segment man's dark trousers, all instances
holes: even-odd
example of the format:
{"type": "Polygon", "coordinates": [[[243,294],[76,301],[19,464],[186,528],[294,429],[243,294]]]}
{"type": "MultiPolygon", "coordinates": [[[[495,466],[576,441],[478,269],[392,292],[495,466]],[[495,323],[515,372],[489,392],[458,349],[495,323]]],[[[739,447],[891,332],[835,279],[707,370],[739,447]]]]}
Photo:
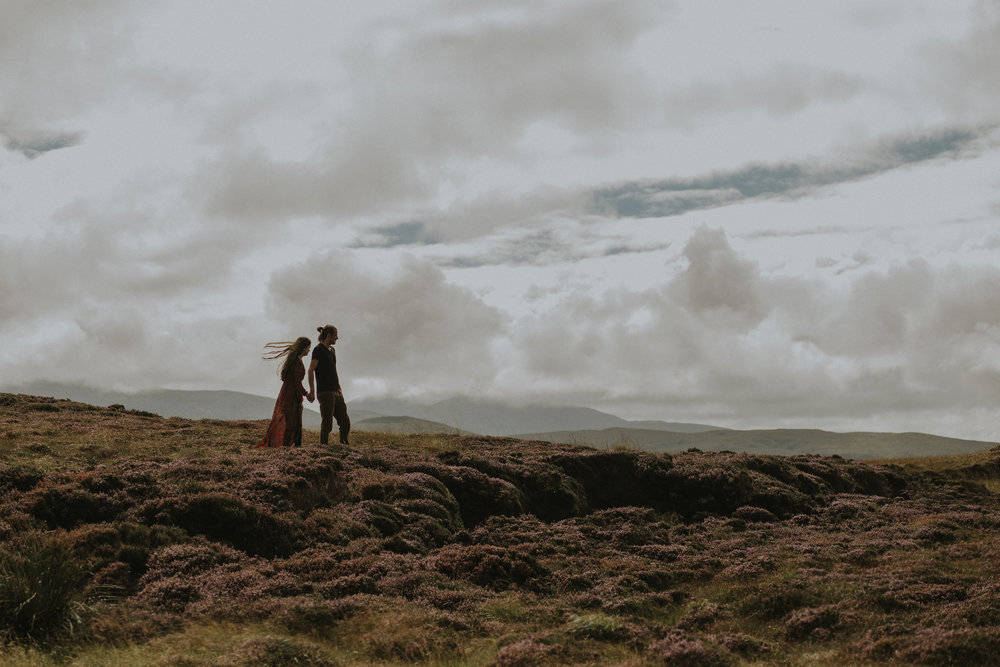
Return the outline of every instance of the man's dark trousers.
{"type": "Polygon", "coordinates": [[[350,422],[345,401],[341,391],[319,391],[317,395],[321,416],[320,445],[328,445],[329,435],[332,430],[333,420],[335,419],[338,425],[341,445],[349,445],[350,422]]]}

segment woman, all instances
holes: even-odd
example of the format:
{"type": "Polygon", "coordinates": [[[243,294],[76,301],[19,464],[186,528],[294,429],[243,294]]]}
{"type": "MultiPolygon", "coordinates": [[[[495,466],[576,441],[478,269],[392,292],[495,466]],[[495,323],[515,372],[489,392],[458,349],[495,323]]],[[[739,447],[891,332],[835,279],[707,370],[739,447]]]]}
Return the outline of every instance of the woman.
{"type": "Polygon", "coordinates": [[[302,398],[306,397],[312,403],[314,396],[306,391],[302,383],[305,376],[305,367],[302,359],[310,352],[311,342],[307,337],[300,337],[294,342],[273,342],[265,345],[264,359],[284,359],[279,372],[282,382],[270,424],[264,438],[256,447],[302,446],[302,398]]]}

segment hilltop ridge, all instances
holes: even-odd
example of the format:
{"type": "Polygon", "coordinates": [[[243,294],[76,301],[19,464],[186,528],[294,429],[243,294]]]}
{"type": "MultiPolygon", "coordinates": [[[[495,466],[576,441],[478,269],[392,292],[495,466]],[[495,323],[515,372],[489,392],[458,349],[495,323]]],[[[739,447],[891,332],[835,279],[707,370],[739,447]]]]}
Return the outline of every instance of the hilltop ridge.
{"type": "MultiPolygon", "coordinates": [[[[492,435],[603,447],[623,446],[651,451],[674,452],[695,448],[707,451],[741,451],[765,454],[819,454],[868,459],[942,455],[975,452],[994,447],[996,443],[917,433],[832,432],[816,429],[775,429],[735,430],[705,424],[659,421],[629,421],[608,413],[582,407],[529,405],[514,406],[494,401],[480,401],[457,397],[430,405],[396,400],[370,400],[350,401],[349,408],[354,430],[416,434],[444,433],[492,435]]],[[[251,420],[268,418],[273,410],[274,399],[240,392],[163,390],[135,393],[110,392],[77,385],[36,382],[20,393],[68,399],[102,406],[114,404],[161,415],[195,419],[251,420]]],[[[314,404],[304,404],[304,427],[318,430],[320,419],[314,404]]]]}

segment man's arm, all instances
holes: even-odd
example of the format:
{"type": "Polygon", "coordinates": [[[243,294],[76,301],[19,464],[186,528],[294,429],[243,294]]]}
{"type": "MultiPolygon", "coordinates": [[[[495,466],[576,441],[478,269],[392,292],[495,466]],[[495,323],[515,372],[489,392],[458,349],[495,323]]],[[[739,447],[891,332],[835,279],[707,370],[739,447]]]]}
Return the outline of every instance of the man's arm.
{"type": "Polygon", "coordinates": [[[307,397],[311,403],[315,394],[314,388],[315,384],[314,377],[316,368],[318,364],[318,360],[312,359],[309,366],[307,374],[308,378],[309,390],[307,397]]]}

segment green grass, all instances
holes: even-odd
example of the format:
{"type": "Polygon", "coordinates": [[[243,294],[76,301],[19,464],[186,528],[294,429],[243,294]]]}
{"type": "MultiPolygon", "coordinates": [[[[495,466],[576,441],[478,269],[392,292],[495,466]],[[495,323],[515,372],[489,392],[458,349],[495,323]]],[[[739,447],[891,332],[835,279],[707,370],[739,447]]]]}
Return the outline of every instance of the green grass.
{"type": "Polygon", "coordinates": [[[617,616],[609,615],[602,613],[589,613],[578,615],[572,615],[564,628],[571,636],[599,640],[613,640],[618,636],[623,624],[622,619],[617,616]]]}
{"type": "Polygon", "coordinates": [[[920,457],[884,458],[872,460],[870,463],[884,465],[898,465],[906,469],[916,471],[932,471],[939,472],[958,469],[978,463],[984,463],[997,456],[993,449],[979,452],[950,455],[944,455],[920,457]]]}
{"type": "Polygon", "coordinates": [[[478,616],[484,621],[500,622],[506,624],[524,623],[534,618],[531,609],[526,605],[525,601],[516,596],[508,595],[501,598],[487,602],[478,609],[478,616]]]}
{"type": "Polygon", "coordinates": [[[30,535],[23,538],[0,554],[0,625],[19,638],[47,638],[55,634],[70,634],[82,621],[86,608],[83,599],[84,588],[89,580],[89,573],[85,571],[68,546],[51,536],[30,535]]]}
{"type": "Polygon", "coordinates": [[[920,457],[880,459],[872,462],[878,464],[897,465],[909,472],[923,472],[944,473],[958,476],[981,485],[993,493],[1000,494],[1000,466],[996,465],[1000,457],[1000,447],[984,451],[951,455],[920,457]]]}

